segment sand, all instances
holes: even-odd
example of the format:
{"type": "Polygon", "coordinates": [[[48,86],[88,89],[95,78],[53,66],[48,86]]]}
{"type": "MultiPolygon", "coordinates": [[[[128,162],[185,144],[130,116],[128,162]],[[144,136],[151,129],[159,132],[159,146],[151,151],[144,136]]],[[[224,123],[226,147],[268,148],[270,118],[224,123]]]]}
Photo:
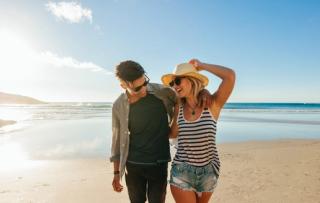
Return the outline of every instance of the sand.
{"type": "MultiPolygon", "coordinates": [[[[292,203],[297,202],[320,202],[320,140],[279,140],[277,141],[261,141],[225,144],[219,145],[218,147],[222,164],[221,173],[218,185],[213,197],[210,202],[224,203],[273,202],[288,202],[292,203]]],[[[101,159],[92,159],[90,160],[72,160],[42,161],[34,162],[35,166],[30,166],[24,169],[0,170],[0,202],[86,202],[90,203],[94,202],[123,203],[129,202],[126,189],[121,193],[114,193],[111,186],[112,178],[112,164],[105,160],[101,159]]],[[[168,186],[167,202],[174,202],[168,186]]]]}

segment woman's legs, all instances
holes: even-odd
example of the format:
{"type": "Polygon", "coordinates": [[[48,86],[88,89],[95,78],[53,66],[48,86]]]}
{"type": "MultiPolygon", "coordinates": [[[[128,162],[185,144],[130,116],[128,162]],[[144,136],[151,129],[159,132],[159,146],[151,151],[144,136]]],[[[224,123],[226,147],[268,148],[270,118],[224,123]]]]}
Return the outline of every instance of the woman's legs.
{"type": "Polygon", "coordinates": [[[211,192],[202,192],[201,197],[197,197],[197,203],[208,203],[213,193],[211,192]]]}
{"type": "Polygon", "coordinates": [[[197,201],[196,197],[196,193],[193,191],[191,191],[183,190],[175,186],[171,185],[170,184],[171,192],[174,198],[176,203],[196,203],[197,201]]]}
{"type": "Polygon", "coordinates": [[[211,192],[202,192],[200,197],[198,197],[196,193],[193,191],[183,190],[179,188],[172,185],[170,185],[171,191],[176,203],[208,203],[213,193],[211,192]]]}

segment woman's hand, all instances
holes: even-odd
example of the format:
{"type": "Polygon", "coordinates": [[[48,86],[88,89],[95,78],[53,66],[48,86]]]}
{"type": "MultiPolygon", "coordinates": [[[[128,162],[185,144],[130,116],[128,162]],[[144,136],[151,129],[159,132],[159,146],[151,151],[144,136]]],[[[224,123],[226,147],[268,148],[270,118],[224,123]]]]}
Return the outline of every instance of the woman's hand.
{"type": "Polygon", "coordinates": [[[202,67],[202,62],[201,62],[197,59],[192,59],[188,62],[193,65],[197,70],[198,71],[202,70],[201,65],[202,67]]]}

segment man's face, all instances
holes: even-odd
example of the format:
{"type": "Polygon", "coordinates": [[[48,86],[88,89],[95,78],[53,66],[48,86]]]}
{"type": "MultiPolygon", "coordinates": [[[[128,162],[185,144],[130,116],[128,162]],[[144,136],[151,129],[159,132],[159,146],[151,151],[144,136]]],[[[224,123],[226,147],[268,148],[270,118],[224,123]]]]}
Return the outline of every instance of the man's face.
{"type": "Polygon", "coordinates": [[[141,96],[141,97],[145,96],[147,92],[147,88],[146,88],[149,81],[149,78],[148,78],[144,75],[140,77],[132,82],[125,82],[125,87],[131,96],[132,95],[137,96],[141,96]]]}

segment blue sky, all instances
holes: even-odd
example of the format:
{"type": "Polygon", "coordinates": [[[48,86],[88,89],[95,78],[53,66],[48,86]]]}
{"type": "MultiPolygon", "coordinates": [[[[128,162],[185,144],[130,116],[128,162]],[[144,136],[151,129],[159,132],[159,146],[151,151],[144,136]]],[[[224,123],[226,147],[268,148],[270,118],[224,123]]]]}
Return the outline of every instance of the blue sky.
{"type": "MultiPolygon", "coordinates": [[[[233,68],[237,74],[237,83],[229,102],[320,102],[320,22],[320,1],[268,0],[193,1],[171,0],[123,0],[89,1],[47,1],[41,0],[0,1],[0,53],[3,57],[0,61],[0,91],[28,95],[47,101],[113,101],[121,91],[113,72],[114,66],[122,60],[131,59],[140,62],[145,68],[153,82],[160,82],[161,75],[170,72],[176,64],[196,58],[208,63],[218,64],[233,68]]],[[[219,83],[219,79],[212,75],[205,73],[210,79],[209,90],[214,91],[219,83]]]]}

